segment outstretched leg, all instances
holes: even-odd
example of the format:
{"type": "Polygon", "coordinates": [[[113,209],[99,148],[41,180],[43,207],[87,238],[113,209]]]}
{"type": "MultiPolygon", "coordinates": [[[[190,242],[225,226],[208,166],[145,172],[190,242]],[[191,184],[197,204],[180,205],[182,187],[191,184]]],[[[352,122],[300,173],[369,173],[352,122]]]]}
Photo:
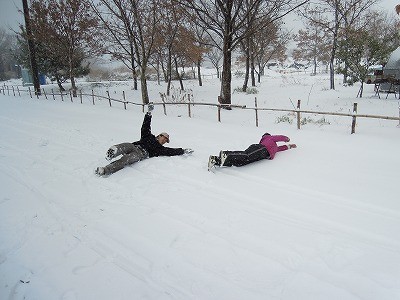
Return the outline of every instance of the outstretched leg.
{"type": "Polygon", "coordinates": [[[116,157],[122,154],[127,154],[133,151],[136,147],[134,144],[130,143],[120,143],[122,144],[118,144],[111,147],[107,150],[106,157],[107,160],[111,160],[116,157]]]}
{"type": "Polygon", "coordinates": [[[148,156],[147,154],[142,151],[142,150],[135,146],[134,146],[131,151],[127,154],[123,154],[121,158],[111,163],[103,168],[103,174],[99,174],[102,175],[107,175],[112,174],[120,170],[126,166],[147,158],[148,156]]]}
{"type": "Polygon", "coordinates": [[[263,145],[257,144],[252,144],[244,151],[221,151],[220,156],[221,162],[221,166],[235,166],[240,167],[256,161],[269,158],[269,154],[267,150],[263,145]]]}

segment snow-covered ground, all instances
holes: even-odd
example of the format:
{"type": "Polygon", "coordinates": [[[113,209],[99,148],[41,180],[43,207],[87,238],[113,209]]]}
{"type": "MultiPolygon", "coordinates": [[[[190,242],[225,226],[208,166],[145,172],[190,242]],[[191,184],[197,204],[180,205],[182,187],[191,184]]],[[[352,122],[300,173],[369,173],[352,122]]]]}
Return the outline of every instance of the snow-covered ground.
{"type": "MultiPolygon", "coordinates": [[[[158,299],[278,299],[387,300],[400,299],[400,199],[398,190],[400,166],[400,129],[397,121],[358,118],[356,134],[351,135],[351,117],[304,115],[310,120],[298,131],[294,115],[281,112],[259,112],[259,127],[255,126],[255,111],[237,109],[222,112],[219,124],[215,107],[198,106],[192,107],[192,118],[188,118],[187,107],[168,106],[166,117],[161,106],[155,106],[152,128],[153,133],[168,132],[171,137],[170,147],[190,147],[196,151],[190,156],[149,158],[105,178],[93,175],[95,167],[105,165],[105,151],[113,144],[138,140],[143,116],[140,106],[113,105],[111,109],[106,100],[92,105],[88,98],[83,103],[57,100],[31,99],[27,96],[17,97],[0,94],[0,299],[158,299]],[[221,168],[212,173],[207,171],[208,156],[223,150],[238,150],[258,141],[264,132],[287,135],[299,148],[278,153],[273,161],[262,161],[240,168],[221,168]]],[[[373,86],[367,86],[363,99],[356,98],[358,87],[342,87],[339,77],[335,91],[330,90],[327,75],[285,74],[270,72],[258,87],[259,94],[233,93],[233,103],[253,107],[256,96],[259,107],[292,108],[300,98],[304,109],[349,113],[357,101],[359,113],[398,117],[399,104],[394,95],[374,97],[373,86]]],[[[216,103],[219,87],[218,79],[208,78],[200,88],[195,82],[185,81],[186,88],[192,89],[194,101],[216,103]]],[[[140,91],[133,91],[128,82],[104,86],[114,98],[125,90],[128,100],[140,102],[140,91]]],[[[166,86],[150,83],[151,98],[157,102],[166,86]]],[[[241,85],[241,79],[234,78],[233,89],[241,85]]],[[[81,81],[80,86],[88,91],[93,87],[81,81]]]]}

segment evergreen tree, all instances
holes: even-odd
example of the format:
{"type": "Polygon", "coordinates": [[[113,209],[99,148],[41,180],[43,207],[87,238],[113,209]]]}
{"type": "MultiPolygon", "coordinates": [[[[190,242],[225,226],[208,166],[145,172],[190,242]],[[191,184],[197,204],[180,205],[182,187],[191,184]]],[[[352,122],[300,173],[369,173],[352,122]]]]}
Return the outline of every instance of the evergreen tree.
{"type": "Polygon", "coordinates": [[[362,97],[364,82],[371,66],[385,63],[393,50],[398,47],[399,39],[394,22],[389,20],[386,15],[379,12],[372,12],[360,23],[362,27],[356,27],[347,30],[346,35],[347,39],[342,39],[339,41],[337,55],[339,66],[338,71],[343,74],[345,71],[349,77],[348,83],[352,84],[359,81],[361,85],[358,96],[362,97]],[[343,67],[346,60],[347,70],[343,67]]]}

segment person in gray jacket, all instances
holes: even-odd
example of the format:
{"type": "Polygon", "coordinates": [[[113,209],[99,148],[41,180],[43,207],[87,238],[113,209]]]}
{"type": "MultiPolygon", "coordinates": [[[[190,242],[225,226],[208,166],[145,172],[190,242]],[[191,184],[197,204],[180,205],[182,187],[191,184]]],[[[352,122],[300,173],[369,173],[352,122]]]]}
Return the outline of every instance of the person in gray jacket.
{"type": "Polygon", "coordinates": [[[122,155],[120,159],[116,160],[104,167],[99,167],[95,169],[95,173],[99,176],[108,175],[112,174],[120,170],[126,166],[151,157],[164,156],[173,156],[186,154],[190,154],[194,151],[189,148],[184,149],[182,148],[173,148],[165,147],[164,144],[170,141],[168,133],[162,132],[156,136],[151,133],[151,122],[152,116],[151,112],[154,108],[154,105],[150,103],[148,106],[148,111],[145,115],[141,129],[141,139],[132,143],[127,142],[115,145],[109,148],[106,154],[106,159],[111,160],[121,155],[122,155]]]}

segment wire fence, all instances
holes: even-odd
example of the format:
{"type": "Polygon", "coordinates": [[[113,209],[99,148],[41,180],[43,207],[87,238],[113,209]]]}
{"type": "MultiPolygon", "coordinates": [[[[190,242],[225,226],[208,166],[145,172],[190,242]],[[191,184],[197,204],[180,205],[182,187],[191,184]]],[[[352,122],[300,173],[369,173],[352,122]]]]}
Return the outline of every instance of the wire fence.
{"type": "MultiPolygon", "coordinates": [[[[259,127],[259,111],[271,111],[295,113],[297,122],[297,128],[301,129],[302,114],[325,115],[351,117],[351,134],[355,133],[357,118],[364,118],[388,120],[399,121],[398,127],[400,127],[400,105],[399,108],[399,117],[378,115],[362,114],[357,114],[358,104],[353,102],[353,109],[352,113],[329,112],[306,110],[301,110],[301,100],[298,100],[297,107],[292,109],[276,108],[266,108],[258,107],[258,102],[256,97],[252,108],[245,105],[239,105],[215,103],[196,102],[192,101],[193,97],[189,94],[186,101],[180,101],[168,102],[164,94],[160,94],[161,98],[161,102],[152,102],[156,105],[163,106],[164,114],[167,115],[167,106],[174,105],[186,105],[189,118],[192,118],[192,108],[195,106],[208,106],[217,108],[217,116],[218,122],[221,122],[221,110],[229,110],[233,108],[237,108],[245,110],[253,110],[255,113],[255,126],[259,127]]],[[[142,106],[143,113],[147,104],[134,102],[126,100],[124,90],[122,93],[122,99],[116,99],[111,97],[109,91],[106,91],[107,96],[97,95],[92,88],[90,95],[79,90],[74,98],[72,91],[66,92],[54,92],[53,88],[49,93],[43,89],[41,95],[35,94],[33,90],[29,87],[26,89],[21,89],[18,87],[4,85],[0,87],[0,94],[17,97],[21,97],[21,93],[29,94],[30,98],[35,98],[39,99],[44,97],[46,100],[51,99],[56,100],[57,98],[63,101],[79,102],[83,104],[83,99],[90,100],[94,106],[97,100],[107,100],[111,108],[114,102],[123,104],[125,111],[128,105],[138,106],[142,106]]]]}

